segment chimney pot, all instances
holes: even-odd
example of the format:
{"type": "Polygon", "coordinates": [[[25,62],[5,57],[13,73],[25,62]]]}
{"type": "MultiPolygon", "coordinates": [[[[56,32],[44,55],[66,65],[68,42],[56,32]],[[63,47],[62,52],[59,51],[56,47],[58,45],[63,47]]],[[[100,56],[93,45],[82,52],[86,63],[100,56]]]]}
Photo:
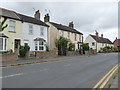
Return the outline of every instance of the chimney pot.
{"type": "Polygon", "coordinates": [[[73,21],[69,23],[69,27],[71,28],[75,28],[74,27],[73,21]]]}
{"type": "Polygon", "coordinates": [[[34,17],[38,20],[40,20],[40,14],[39,10],[37,10],[34,15],[34,17]]]}
{"type": "Polygon", "coordinates": [[[99,34],[96,30],[96,36],[99,37],[99,34]]]}
{"type": "Polygon", "coordinates": [[[50,18],[49,14],[47,13],[44,18],[44,22],[49,22],[50,18]]]}
{"type": "Polygon", "coordinates": [[[103,38],[103,34],[101,34],[102,39],[103,38]]]}

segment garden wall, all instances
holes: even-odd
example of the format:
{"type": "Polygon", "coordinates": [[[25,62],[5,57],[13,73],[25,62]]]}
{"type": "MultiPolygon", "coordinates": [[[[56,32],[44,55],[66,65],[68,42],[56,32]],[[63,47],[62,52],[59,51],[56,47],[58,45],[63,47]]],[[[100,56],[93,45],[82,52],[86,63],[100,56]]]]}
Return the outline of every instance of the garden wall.
{"type": "Polygon", "coordinates": [[[4,61],[2,62],[9,61],[14,61],[18,60],[18,50],[15,50],[15,53],[10,53],[0,54],[0,61],[4,61]]]}
{"type": "Polygon", "coordinates": [[[53,50],[41,52],[37,51],[35,53],[36,58],[44,58],[53,57],[57,57],[58,55],[58,50],[56,49],[53,50]]]}
{"type": "Polygon", "coordinates": [[[79,55],[79,52],[73,51],[67,51],[67,56],[70,56],[79,55]]]}

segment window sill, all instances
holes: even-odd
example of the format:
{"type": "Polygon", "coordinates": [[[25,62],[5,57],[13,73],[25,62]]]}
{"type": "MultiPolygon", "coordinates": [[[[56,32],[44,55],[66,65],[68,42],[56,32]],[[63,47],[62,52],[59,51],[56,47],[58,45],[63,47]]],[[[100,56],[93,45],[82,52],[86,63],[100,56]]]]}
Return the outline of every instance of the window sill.
{"type": "Polygon", "coordinates": [[[13,33],[17,33],[14,31],[9,31],[9,32],[13,33]]]}

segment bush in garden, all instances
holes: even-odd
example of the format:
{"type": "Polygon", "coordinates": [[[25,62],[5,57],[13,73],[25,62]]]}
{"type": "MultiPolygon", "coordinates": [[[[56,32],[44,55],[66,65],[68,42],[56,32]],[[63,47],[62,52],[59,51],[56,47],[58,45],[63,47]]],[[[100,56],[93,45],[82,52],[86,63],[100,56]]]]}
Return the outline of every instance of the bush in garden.
{"type": "Polygon", "coordinates": [[[83,47],[84,52],[85,51],[89,51],[89,45],[86,43],[84,43],[80,46],[83,47]]]}
{"type": "Polygon", "coordinates": [[[58,55],[66,55],[66,52],[68,48],[68,43],[71,41],[66,38],[62,37],[58,38],[60,39],[57,39],[55,43],[57,48],[58,48],[58,55]]]}
{"type": "Polygon", "coordinates": [[[20,57],[25,57],[25,56],[27,52],[28,50],[29,52],[30,47],[28,46],[21,46],[20,45],[19,50],[20,57]]]}

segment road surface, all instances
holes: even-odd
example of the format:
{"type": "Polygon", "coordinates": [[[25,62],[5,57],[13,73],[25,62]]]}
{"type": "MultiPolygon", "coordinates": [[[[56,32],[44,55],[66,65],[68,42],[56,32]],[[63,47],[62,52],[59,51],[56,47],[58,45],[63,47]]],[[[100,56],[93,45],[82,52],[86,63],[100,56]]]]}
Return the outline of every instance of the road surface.
{"type": "MultiPolygon", "coordinates": [[[[101,54],[93,56],[86,57],[82,58],[73,56],[73,58],[74,59],[70,60],[55,62],[51,62],[39,64],[35,64],[20,66],[7,68],[3,68],[3,75],[0,79],[2,79],[2,84],[3,88],[92,88],[107,72],[114,66],[118,63],[118,54],[112,53],[108,54],[101,54]]],[[[65,59],[61,57],[61,61],[63,59],[65,59]]]]}

